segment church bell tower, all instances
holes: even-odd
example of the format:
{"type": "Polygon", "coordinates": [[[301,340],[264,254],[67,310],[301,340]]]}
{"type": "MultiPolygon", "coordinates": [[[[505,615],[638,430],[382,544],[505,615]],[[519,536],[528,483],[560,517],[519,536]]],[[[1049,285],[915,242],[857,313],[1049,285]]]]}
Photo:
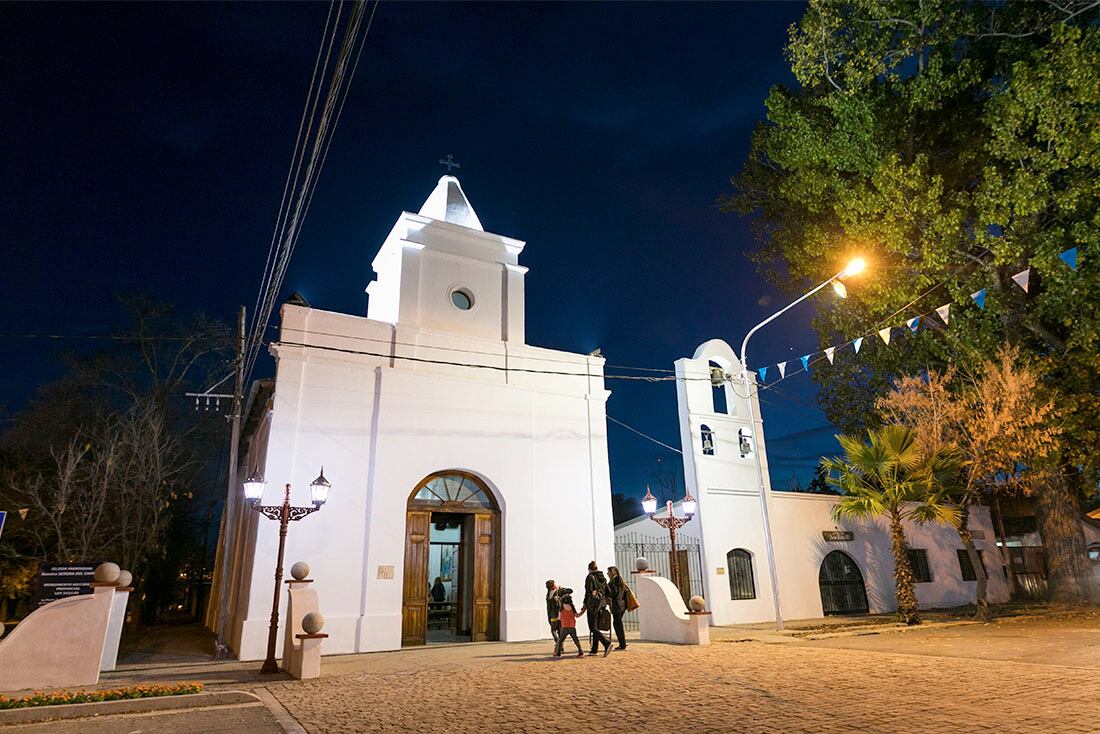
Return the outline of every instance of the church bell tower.
{"type": "Polygon", "coordinates": [[[486,232],[456,177],[444,174],[417,213],[403,211],[371,264],[378,278],[368,285],[368,318],[393,324],[482,339],[520,344],[524,343],[524,277],[527,269],[517,263],[525,242],[486,232]]]}

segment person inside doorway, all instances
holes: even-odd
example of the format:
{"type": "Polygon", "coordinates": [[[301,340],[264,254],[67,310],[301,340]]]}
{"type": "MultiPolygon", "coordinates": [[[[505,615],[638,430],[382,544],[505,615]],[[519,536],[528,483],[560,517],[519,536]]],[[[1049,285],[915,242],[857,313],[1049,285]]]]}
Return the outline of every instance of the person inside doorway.
{"type": "Polygon", "coordinates": [[[441,577],[437,576],[430,591],[430,595],[433,602],[437,603],[441,603],[446,600],[447,592],[441,577]]]}

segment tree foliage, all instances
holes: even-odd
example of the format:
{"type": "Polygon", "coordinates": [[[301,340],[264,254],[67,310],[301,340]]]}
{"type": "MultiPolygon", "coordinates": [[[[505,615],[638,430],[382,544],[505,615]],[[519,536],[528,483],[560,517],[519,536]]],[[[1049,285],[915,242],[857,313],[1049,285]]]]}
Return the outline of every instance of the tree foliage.
{"type": "MultiPolygon", "coordinates": [[[[822,309],[815,325],[824,347],[953,303],[949,327],[935,317],[925,319],[921,330],[887,345],[868,342],[857,359],[847,353],[813,371],[829,418],[848,432],[865,426],[876,396],[888,391],[894,377],[952,365],[977,365],[1006,342],[1019,347],[1043,382],[1055,387],[1064,428],[1059,447],[1063,470],[1058,511],[1065,515],[1069,487],[1076,492],[1100,479],[1100,457],[1093,449],[1100,436],[1100,195],[1100,2],[1087,1],[1012,3],[957,2],[953,0],[812,0],[803,19],[791,28],[787,54],[799,88],[774,87],[767,100],[767,120],[755,130],[751,153],[723,207],[753,216],[761,244],[753,258],[779,285],[795,290],[833,275],[856,251],[870,261],[868,273],[845,301],[822,309]],[[1078,247],[1080,268],[1073,272],[1057,256],[1067,248],[1078,247]],[[1030,266],[1030,291],[1024,292],[1010,277],[1030,266]],[[970,293],[987,288],[986,310],[970,304],[970,293]]],[[[1044,537],[1067,523],[1063,516],[1044,529],[1044,537]]]]}
{"type": "MultiPolygon", "coordinates": [[[[211,375],[224,376],[229,333],[224,326],[201,318],[180,320],[166,307],[139,298],[125,301],[134,325],[111,341],[111,347],[70,356],[71,373],[59,383],[45,386],[0,438],[0,506],[27,510],[25,519],[13,512],[0,544],[0,560],[24,572],[36,562],[113,561],[132,571],[140,584],[144,570],[166,555],[165,538],[170,525],[203,487],[209,465],[199,459],[222,439],[223,425],[194,420],[182,393],[190,387],[209,383],[211,375]]],[[[5,590],[9,595],[27,592],[25,584],[5,590]]]]}

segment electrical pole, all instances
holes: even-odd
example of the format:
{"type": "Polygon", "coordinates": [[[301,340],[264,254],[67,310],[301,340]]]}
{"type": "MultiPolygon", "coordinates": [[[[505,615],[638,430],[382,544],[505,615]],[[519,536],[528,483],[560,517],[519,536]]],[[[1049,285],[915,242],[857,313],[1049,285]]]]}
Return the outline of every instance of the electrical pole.
{"type": "MultiPolygon", "coordinates": [[[[226,561],[225,554],[235,529],[232,524],[231,509],[236,506],[233,500],[237,492],[238,452],[240,437],[244,382],[244,369],[246,310],[242,304],[238,313],[235,368],[234,373],[235,378],[232,405],[228,471],[226,500],[223,505],[211,592],[208,598],[208,604],[216,603],[220,606],[223,601],[225,582],[220,576],[226,561]],[[219,586],[217,595],[213,594],[215,585],[219,586]]],[[[213,615],[208,610],[206,618],[211,621],[219,642],[225,641],[225,616],[220,609],[215,609],[213,615]]]]}

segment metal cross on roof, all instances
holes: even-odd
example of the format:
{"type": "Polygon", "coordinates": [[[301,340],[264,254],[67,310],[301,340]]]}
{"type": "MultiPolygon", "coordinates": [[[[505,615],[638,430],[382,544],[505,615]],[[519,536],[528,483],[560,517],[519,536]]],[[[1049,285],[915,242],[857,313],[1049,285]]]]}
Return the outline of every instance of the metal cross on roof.
{"type": "Polygon", "coordinates": [[[447,166],[447,173],[450,174],[452,168],[461,168],[460,164],[454,161],[452,154],[448,154],[446,159],[440,159],[439,162],[442,165],[447,166]]]}

